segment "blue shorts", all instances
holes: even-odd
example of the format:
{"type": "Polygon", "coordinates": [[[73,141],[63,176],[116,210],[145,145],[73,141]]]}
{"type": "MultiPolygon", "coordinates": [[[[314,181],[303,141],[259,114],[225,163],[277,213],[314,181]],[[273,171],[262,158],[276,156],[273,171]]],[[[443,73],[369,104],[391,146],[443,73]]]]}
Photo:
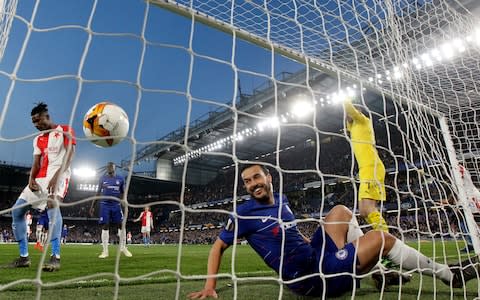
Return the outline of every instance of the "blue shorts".
{"type": "MultiPolygon", "coordinates": [[[[320,261],[322,264],[322,273],[329,275],[340,273],[350,273],[351,275],[341,275],[332,277],[330,276],[325,279],[326,296],[331,297],[339,296],[347,292],[352,291],[355,280],[356,282],[356,287],[360,288],[360,279],[355,279],[353,275],[357,271],[355,265],[356,250],[352,243],[346,244],[344,248],[338,249],[332,239],[325,233],[325,236],[321,226],[314,234],[311,241],[311,245],[314,250],[314,256],[312,260],[314,268],[311,273],[320,273],[318,268],[320,261]],[[325,247],[323,255],[322,254],[322,248],[325,247]]],[[[315,276],[297,283],[288,285],[291,290],[296,293],[301,295],[318,297],[323,296],[324,282],[320,276],[315,276]]],[[[359,264],[357,257],[356,263],[359,264]]]]}
{"type": "Polygon", "coordinates": [[[103,225],[104,224],[118,224],[122,223],[123,219],[123,213],[121,205],[117,202],[113,203],[108,203],[102,202],[100,203],[99,218],[99,224],[103,225]]]}
{"type": "Polygon", "coordinates": [[[49,229],[49,220],[47,210],[42,210],[44,211],[41,211],[38,217],[37,223],[37,227],[39,225],[43,226],[44,229],[47,230],[49,229]]]}

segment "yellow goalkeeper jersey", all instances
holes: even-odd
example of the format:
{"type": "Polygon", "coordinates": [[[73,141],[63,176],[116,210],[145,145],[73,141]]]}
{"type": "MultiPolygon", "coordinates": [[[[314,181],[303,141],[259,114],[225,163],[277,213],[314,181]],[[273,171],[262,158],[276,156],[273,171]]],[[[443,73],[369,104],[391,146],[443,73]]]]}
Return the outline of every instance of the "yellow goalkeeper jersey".
{"type": "Polygon", "coordinates": [[[347,115],[354,120],[351,122],[347,122],[347,130],[349,131],[353,150],[359,169],[376,166],[379,167],[384,167],[382,162],[375,147],[375,139],[372,121],[356,109],[353,105],[350,100],[345,100],[344,105],[347,115]]]}

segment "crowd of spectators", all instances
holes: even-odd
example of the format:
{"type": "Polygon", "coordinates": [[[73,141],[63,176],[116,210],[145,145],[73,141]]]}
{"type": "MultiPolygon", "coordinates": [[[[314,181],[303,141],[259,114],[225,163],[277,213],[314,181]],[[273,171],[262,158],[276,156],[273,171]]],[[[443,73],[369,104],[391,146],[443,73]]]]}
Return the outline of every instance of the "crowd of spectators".
{"type": "MultiPolygon", "coordinates": [[[[358,183],[350,146],[347,139],[341,136],[330,136],[323,139],[319,146],[310,141],[292,147],[280,153],[278,168],[271,168],[274,188],[278,191],[282,181],[282,191],[288,196],[291,207],[298,219],[319,219],[335,205],[340,204],[355,209],[357,204],[356,195],[358,183]],[[306,188],[304,184],[322,182],[323,185],[306,188]],[[310,170],[306,172],[288,172],[301,170],[310,170]]],[[[219,172],[216,178],[206,185],[202,186],[186,185],[183,195],[183,204],[187,205],[187,210],[181,211],[180,205],[170,204],[156,204],[151,206],[154,217],[155,228],[152,234],[152,242],[162,244],[178,243],[182,234],[182,243],[195,244],[212,243],[233,209],[233,195],[241,196],[246,194],[240,182],[237,186],[238,190],[234,193],[235,168],[228,168],[219,172]],[[195,210],[196,205],[205,204],[200,210],[195,210]],[[221,210],[213,213],[212,209],[221,210]]],[[[415,170],[411,171],[403,169],[388,175],[386,179],[387,193],[387,200],[381,207],[394,234],[404,238],[427,238],[454,235],[458,230],[458,216],[451,210],[437,208],[435,203],[446,196],[440,180],[432,183],[415,170]]],[[[68,205],[62,207],[65,223],[73,226],[66,241],[82,243],[97,243],[100,238],[100,229],[95,216],[89,216],[90,201],[84,200],[93,196],[95,192],[85,193],[69,193],[64,202],[68,205]]],[[[387,169],[407,164],[414,165],[419,158],[414,148],[407,151],[401,146],[388,147],[388,138],[380,132],[377,137],[379,153],[387,169]]],[[[180,192],[161,195],[129,195],[129,203],[153,203],[167,200],[180,202],[180,192]]],[[[131,222],[143,211],[143,206],[133,205],[128,208],[127,221],[127,230],[132,232],[133,242],[141,242],[140,226],[131,222]]],[[[9,215],[0,217],[0,242],[6,242],[12,239],[9,215]]],[[[299,222],[299,229],[307,235],[312,234],[319,222],[299,222]]],[[[14,191],[10,191],[0,209],[10,208],[21,188],[14,191]]],[[[276,165],[276,154],[261,158],[262,162],[276,165]]],[[[390,139],[402,139],[392,129],[390,139]]]]}

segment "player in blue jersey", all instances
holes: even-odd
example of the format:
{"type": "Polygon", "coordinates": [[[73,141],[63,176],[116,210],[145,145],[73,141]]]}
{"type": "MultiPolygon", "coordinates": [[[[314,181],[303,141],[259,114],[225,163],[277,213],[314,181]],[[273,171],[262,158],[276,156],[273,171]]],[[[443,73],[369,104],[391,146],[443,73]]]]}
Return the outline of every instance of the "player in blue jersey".
{"type": "Polygon", "coordinates": [[[203,290],[188,294],[189,299],[212,297],[217,298],[216,287],[216,277],[224,251],[234,243],[234,233],[237,232],[237,237],[245,237],[251,246],[262,258],[267,265],[277,272],[290,289],[297,294],[308,296],[338,296],[353,289],[354,283],[359,287],[359,278],[354,276],[367,273],[376,265],[382,256],[386,256],[406,270],[422,270],[422,274],[434,275],[453,287],[462,287],[465,281],[476,278],[479,267],[477,260],[471,259],[458,266],[449,266],[435,262],[386,232],[373,230],[363,234],[358,225],[356,218],[347,207],[339,205],[332,208],[310,240],[302,235],[297,228],[295,217],[290,209],[286,198],[273,193],[272,178],[269,172],[263,165],[248,165],[241,174],[245,188],[252,198],[237,207],[238,217],[231,216],[211,249],[208,260],[208,277],[203,290]]]}
{"type": "Polygon", "coordinates": [[[69,230],[75,227],[75,225],[67,226],[65,223],[62,229],[61,238],[61,242],[62,244],[66,244],[69,232],[69,230]]]}
{"type": "MultiPolygon", "coordinates": [[[[121,229],[123,218],[123,211],[120,202],[117,200],[123,198],[125,181],[123,177],[115,174],[115,163],[109,162],[106,167],[107,174],[100,177],[97,196],[105,197],[100,200],[99,219],[99,223],[102,227],[101,240],[103,249],[99,257],[103,259],[109,257],[108,243],[109,245],[109,232],[110,224],[115,225],[118,231],[120,251],[127,257],[131,257],[132,255],[126,246],[126,233],[121,229]]],[[[93,215],[95,202],[93,200],[90,210],[90,214],[93,215]]]]}

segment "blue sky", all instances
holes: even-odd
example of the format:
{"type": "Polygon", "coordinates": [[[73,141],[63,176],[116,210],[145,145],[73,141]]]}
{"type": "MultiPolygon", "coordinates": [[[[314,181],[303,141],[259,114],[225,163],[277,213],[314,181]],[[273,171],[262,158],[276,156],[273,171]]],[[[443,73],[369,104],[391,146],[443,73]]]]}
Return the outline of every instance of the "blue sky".
{"type": "MultiPolygon", "coordinates": [[[[186,93],[188,80],[191,76],[190,92],[193,97],[221,103],[231,103],[234,90],[234,72],[230,64],[232,57],[232,37],[196,22],[192,46],[194,62],[191,74],[190,69],[192,54],[187,50],[190,42],[191,21],[153,6],[149,9],[145,38],[148,42],[142,67],[140,84],[145,91],[141,91],[137,124],[133,126],[139,92],[135,86],[143,45],[140,35],[145,13],[146,2],[138,0],[127,1],[101,0],[95,9],[91,29],[96,34],[90,35],[91,41],[81,72],[82,82],[76,80],[81,58],[89,38],[86,28],[93,6],[93,0],[65,1],[41,0],[33,24],[33,30],[18,72],[14,88],[8,107],[5,101],[8,90],[12,84],[10,77],[18,60],[27,31],[27,25],[17,17],[13,22],[8,45],[0,67],[0,109],[8,109],[0,129],[0,160],[29,165],[32,160],[32,140],[37,131],[31,124],[30,111],[36,101],[43,100],[49,105],[51,116],[56,123],[71,123],[77,134],[78,144],[74,167],[90,166],[97,169],[110,160],[117,162],[130,156],[133,150],[133,139],[143,144],[153,141],[186,124],[188,101],[182,93],[186,93]],[[123,106],[131,121],[129,139],[110,149],[99,148],[84,139],[81,124],[83,116],[91,105],[104,100],[108,100],[123,106]],[[106,36],[105,33],[128,33],[136,36],[106,36]],[[54,29],[63,25],[75,25],[81,27],[54,29]],[[75,100],[80,87],[81,92],[75,109],[75,100]],[[125,81],[123,83],[105,82],[113,80],[125,81]],[[207,55],[210,59],[199,57],[207,55]]],[[[236,40],[235,64],[241,69],[258,75],[240,74],[242,89],[248,91],[265,82],[272,73],[270,52],[247,43],[236,40]]],[[[300,70],[301,65],[278,56],[275,60],[275,73],[300,70]]],[[[23,0],[18,2],[17,15],[30,21],[36,2],[31,0],[23,0]]],[[[192,120],[220,106],[194,101],[190,118],[192,120]]],[[[147,165],[145,169],[152,169],[152,165],[147,165]]]]}

